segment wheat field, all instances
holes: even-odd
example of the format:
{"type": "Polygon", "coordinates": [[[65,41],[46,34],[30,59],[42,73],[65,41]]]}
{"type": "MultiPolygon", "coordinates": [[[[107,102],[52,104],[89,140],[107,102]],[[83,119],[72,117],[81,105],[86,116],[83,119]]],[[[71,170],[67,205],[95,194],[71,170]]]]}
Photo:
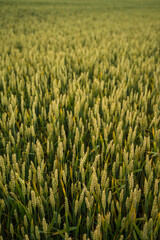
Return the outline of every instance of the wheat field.
{"type": "Polygon", "coordinates": [[[52,0],[0,0],[0,240],[14,239],[25,240],[61,240],[156,240],[160,239],[160,1],[156,0],[52,0]]]}

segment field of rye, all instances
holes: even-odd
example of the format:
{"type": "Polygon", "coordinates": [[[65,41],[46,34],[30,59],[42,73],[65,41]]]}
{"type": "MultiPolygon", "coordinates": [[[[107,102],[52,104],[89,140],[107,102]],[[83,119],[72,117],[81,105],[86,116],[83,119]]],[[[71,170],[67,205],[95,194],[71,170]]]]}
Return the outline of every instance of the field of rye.
{"type": "Polygon", "coordinates": [[[160,240],[160,0],[154,0],[52,0],[0,0],[0,7],[0,240],[16,239],[21,240],[62,240],[160,240]]]}

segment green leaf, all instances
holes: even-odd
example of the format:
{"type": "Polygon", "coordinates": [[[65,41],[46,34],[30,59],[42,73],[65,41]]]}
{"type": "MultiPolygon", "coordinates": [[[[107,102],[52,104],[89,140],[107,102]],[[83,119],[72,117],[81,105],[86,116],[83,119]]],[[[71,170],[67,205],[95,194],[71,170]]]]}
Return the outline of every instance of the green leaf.
{"type": "Polygon", "coordinates": [[[133,224],[136,231],[138,235],[138,236],[140,240],[140,236],[141,232],[136,224],[135,223],[133,224]]]}
{"type": "Polygon", "coordinates": [[[133,232],[134,240],[138,240],[135,230],[133,230],[133,232]]]}
{"type": "Polygon", "coordinates": [[[80,215],[78,222],[78,224],[76,228],[76,238],[77,238],[79,231],[79,229],[81,221],[82,216],[80,215]]]}
{"type": "MultiPolygon", "coordinates": [[[[66,233],[66,229],[62,229],[64,230],[60,230],[51,234],[50,236],[60,235],[62,238],[65,238],[64,233],[66,233]]],[[[76,230],[77,227],[71,227],[70,226],[69,231],[72,231],[76,230]]]]}

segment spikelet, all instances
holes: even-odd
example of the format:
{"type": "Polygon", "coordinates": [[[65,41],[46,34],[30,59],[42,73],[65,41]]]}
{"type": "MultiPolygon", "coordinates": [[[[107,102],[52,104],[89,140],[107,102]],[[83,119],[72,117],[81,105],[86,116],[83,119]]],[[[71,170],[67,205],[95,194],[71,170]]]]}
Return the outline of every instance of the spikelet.
{"type": "Polygon", "coordinates": [[[69,240],[69,238],[68,233],[65,233],[65,240],[69,240]]]}
{"type": "Polygon", "coordinates": [[[114,215],[115,211],[115,207],[114,200],[112,200],[111,205],[111,214],[114,215]]]}
{"type": "Polygon", "coordinates": [[[157,195],[158,193],[158,186],[159,180],[157,179],[155,179],[154,191],[154,195],[157,195]]]}
{"type": "Polygon", "coordinates": [[[146,221],[143,227],[143,230],[142,235],[144,240],[148,240],[148,230],[147,232],[148,223],[146,221]]]}
{"type": "Polygon", "coordinates": [[[106,205],[106,195],[105,190],[103,190],[102,195],[102,206],[105,213],[106,205]]]}
{"type": "Polygon", "coordinates": [[[14,228],[12,223],[10,223],[10,232],[13,239],[14,233],[14,228]]]}
{"type": "Polygon", "coordinates": [[[79,201],[77,199],[75,202],[75,206],[74,211],[76,217],[79,207],[79,201]]]}
{"type": "Polygon", "coordinates": [[[81,208],[84,198],[85,189],[84,187],[80,196],[79,203],[78,201],[79,208],[81,208]]]}
{"type": "Polygon", "coordinates": [[[59,213],[58,216],[58,220],[57,220],[59,227],[61,224],[61,217],[59,213]]]}
{"type": "Polygon", "coordinates": [[[47,235],[48,231],[48,225],[45,218],[43,216],[42,225],[44,234],[47,235]]]}
{"type": "Polygon", "coordinates": [[[145,178],[144,189],[145,198],[147,198],[148,192],[148,183],[146,179],[145,178]]]}
{"type": "Polygon", "coordinates": [[[124,194],[124,190],[122,189],[120,193],[120,200],[119,198],[121,204],[123,201],[124,194]]]}
{"type": "Polygon", "coordinates": [[[148,222],[148,231],[151,236],[153,233],[153,219],[151,217],[148,222]]]}
{"type": "Polygon", "coordinates": [[[28,226],[28,222],[26,214],[24,217],[24,225],[27,231],[28,226]]]}
{"type": "Polygon", "coordinates": [[[90,211],[91,211],[91,208],[90,203],[87,197],[85,197],[85,201],[87,209],[90,211]]]}
{"type": "Polygon", "coordinates": [[[74,143],[76,147],[79,141],[79,132],[77,127],[76,130],[74,143]]]}
{"type": "Polygon", "coordinates": [[[25,234],[25,240],[29,240],[29,238],[27,234],[25,234]]]}
{"type": "Polygon", "coordinates": [[[14,211],[14,217],[17,223],[18,223],[18,216],[16,208],[14,211]]]}
{"type": "Polygon", "coordinates": [[[132,171],[130,175],[128,175],[129,187],[130,191],[133,190],[134,186],[134,176],[132,171]]]}
{"type": "Polygon", "coordinates": [[[101,188],[104,188],[106,183],[107,177],[107,171],[103,170],[101,173],[101,188]]]}
{"type": "Polygon", "coordinates": [[[123,152],[124,157],[124,161],[126,168],[128,165],[128,152],[126,152],[125,148],[124,150],[124,154],[123,152]]]}
{"type": "Polygon", "coordinates": [[[108,207],[110,204],[112,199],[112,195],[111,191],[109,191],[108,200],[108,207]]]}
{"type": "Polygon", "coordinates": [[[83,236],[83,240],[87,240],[87,235],[85,233],[83,236]]]}
{"type": "Polygon", "coordinates": [[[87,158],[87,151],[86,154],[81,158],[80,163],[80,170],[82,173],[83,165],[84,165],[87,158]]]}
{"type": "Polygon", "coordinates": [[[14,192],[15,188],[15,179],[14,172],[15,171],[11,170],[10,175],[11,175],[11,179],[10,186],[12,192],[14,192]]]}
{"type": "Polygon", "coordinates": [[[63,143],[61,142],[59,142],[57,150],[57,155],[60,161],[62,161],[63,155],[63,143]]]}
{"type": "Polygon", "coordinates": [[[148,179],[148,189],[150,190],[151,187],[153,182],[153,171],[151,171],[151,172],[148,179]]]}
{"type": "Polygon", "coordinates": [[[68,216],[69,214],[69,208],[68,199],[69,198],[65,197],[65,215],[68,216]]]}
{"type": "Polygon", "coordinates": [[[31,192],[31,200],[33,208],[35,209],[37,204],[36,200],[36,196],[34,191],[32,189],[31,192]]]}
{"type": "Polygon", "coordinates": [[[61,129],[61,133],[63,140],[63,149],[66,150],[66,135],[64,127],[64,125],[62,125],[61,129]]]}
{"type": "Polygon", "coordinates": [[[121,222],[121,226],[123,230],[125,227],[126,221],[126,217],[123,217],[121,222]]]}
{"type": "Polygon", "coordinates": [[[147,176],[149,176],[151,172],[151,168],[152,170],[151,166],[151,162],[149,160],[149,155],[147,155],[146,158],[146,162],[145,169],[147,176]]]}
{"type": "Polygon", "coordinates": [[[111,213],[109,211],[107,215],[106,221],[109,227],[110,223],[111,213]]]}
{"type": "Polygon", "coordinates": [[[151,213],[152,218],[155,219],[158,214],[158,209],[157,196],[155,196],[154,199],[152,208],[151,213]]]}
{"type": "Polygon", "coordinates": [[[25,230],[23,226],[21,227],[21,231],[23,238],[25,235],[25,230]]]}
{"type": "Polygon", "coordinates": [[[53,192],[53,191],[50,187],[50,198],[49,196],[50,203],[53,209],[54,207],[55,209],[55,198],[53,192]]]}
{"type": "Polygon", "coordinates": [[[40,234],[38,226],[35,226],[35,235],[37,240],[38,240],[42,239],[40,238],[40,234]]]}
{"type": "Polygon", "coordinates": [[[38,183],[41,185],[43,179],[42,174],[42,172],[40,166],[38,166],[37,169],[37,175],[38,183]]]}
{"type": "Polygon", "coordinates": [[[29,200],[28,205],[28,211],[31,216],[33,212],[32,209],[32,204],[31,200],[29,200]]]}

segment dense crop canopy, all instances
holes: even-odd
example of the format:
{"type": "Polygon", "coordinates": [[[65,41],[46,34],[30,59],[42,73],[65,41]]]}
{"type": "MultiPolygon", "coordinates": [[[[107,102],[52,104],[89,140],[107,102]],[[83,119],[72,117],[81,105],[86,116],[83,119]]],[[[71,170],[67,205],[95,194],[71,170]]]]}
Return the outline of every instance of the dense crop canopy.
{"type": "Polygon", "coordinates": [[[160,107],[160,4],[158,0],[139,0],[131,1],[101,0],[65,1],[24,0],[20,1],[0,1],[0,8],[0,240],[13,239],[37,240],[44,239],[81,239],[85,240],[130,239],[160,239],[160,107]]]}

